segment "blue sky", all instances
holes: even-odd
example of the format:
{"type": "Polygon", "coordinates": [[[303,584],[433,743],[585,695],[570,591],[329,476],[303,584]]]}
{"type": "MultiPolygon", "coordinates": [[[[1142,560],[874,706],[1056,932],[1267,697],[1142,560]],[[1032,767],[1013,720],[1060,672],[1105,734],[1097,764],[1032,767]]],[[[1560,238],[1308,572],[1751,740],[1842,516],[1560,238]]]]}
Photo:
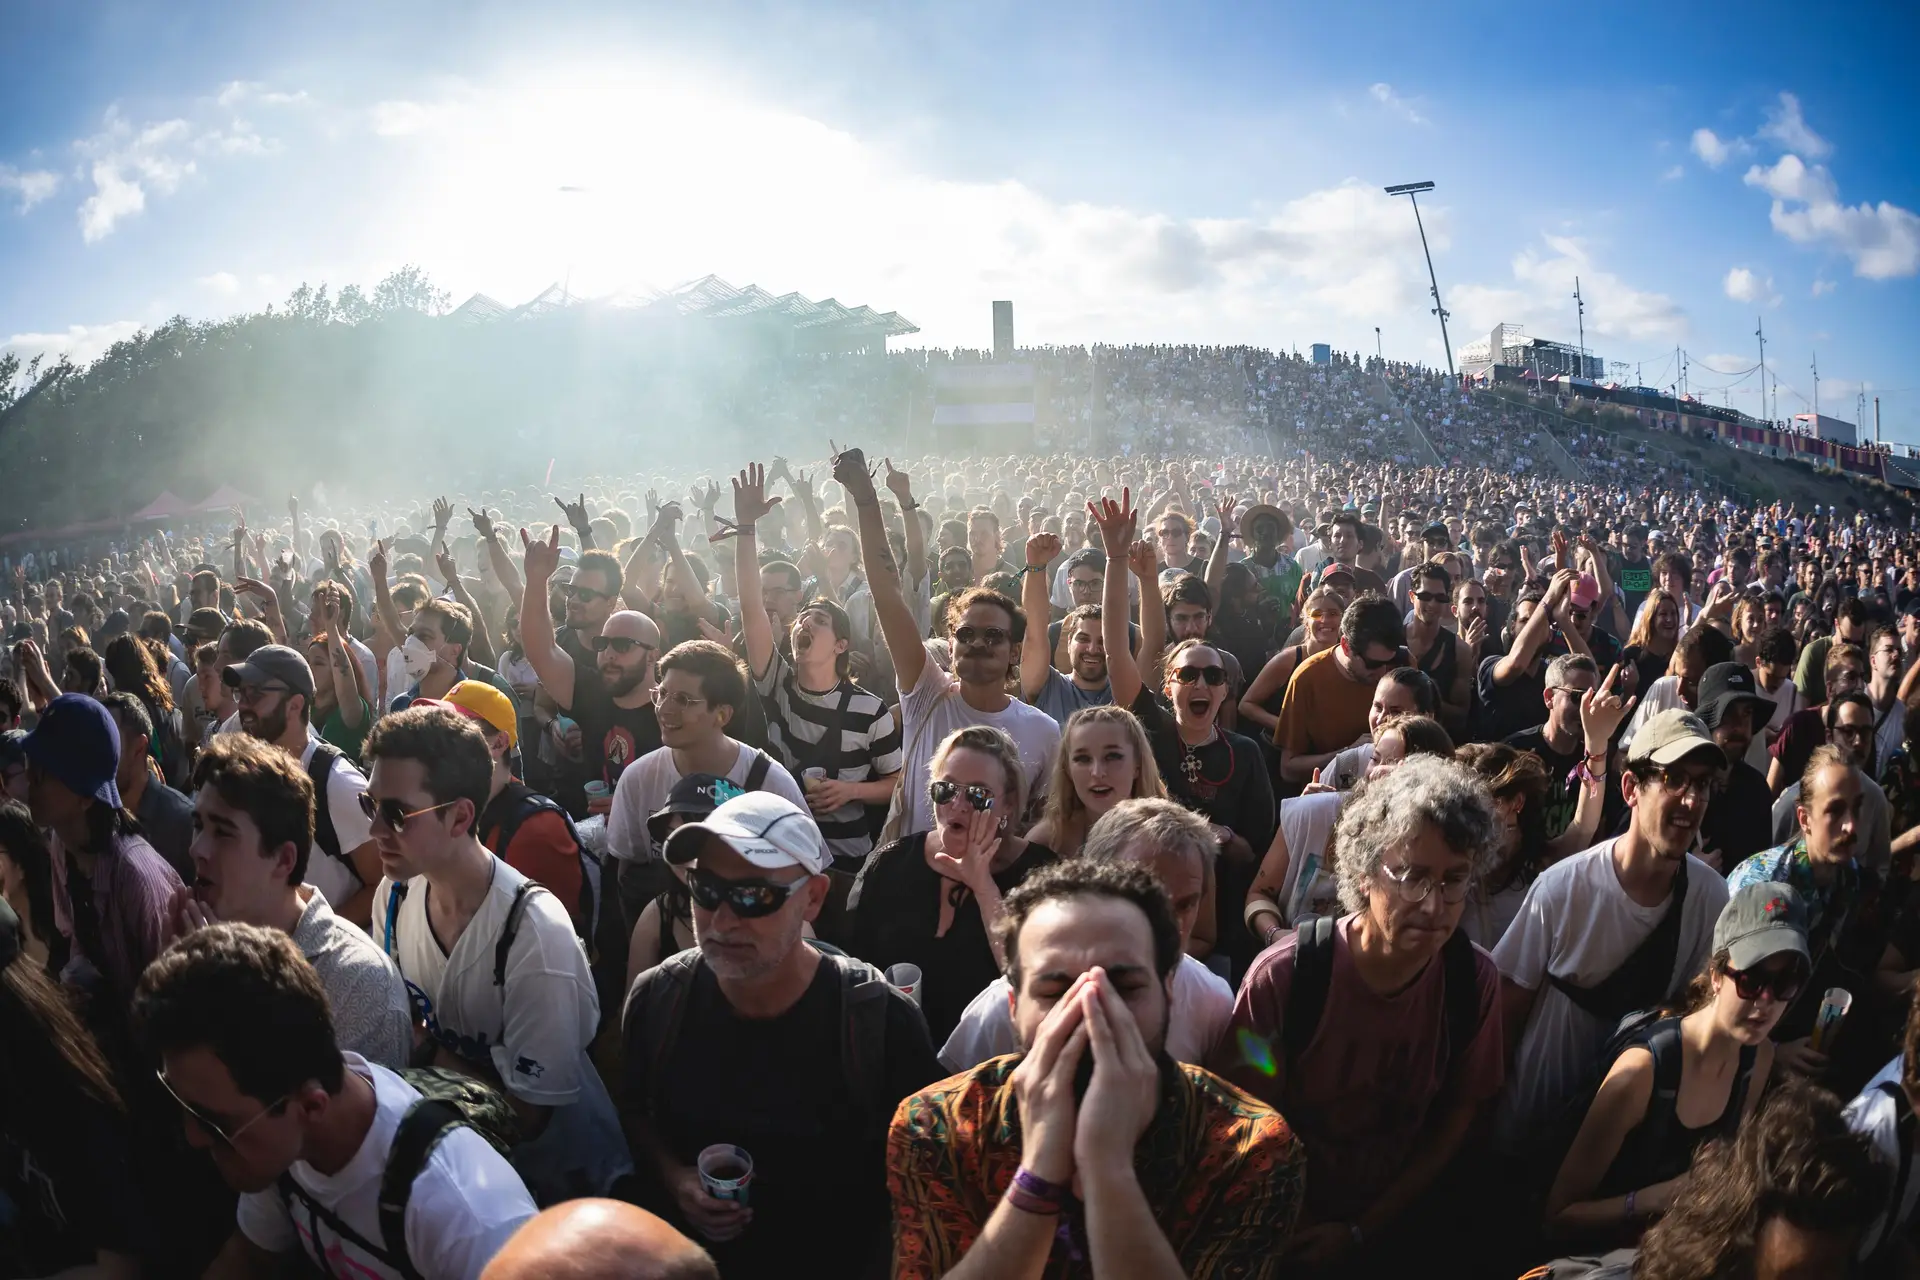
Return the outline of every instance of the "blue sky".
{"type": "Polygon", "coordinates": [[[370,284],[398,264],[417,261],[459,298],[478,290],[515,303],[562,279],[580,294],[640,294],[703,274],[902,311],[933,345],[987,345],[990,299],[1013,297],[1022,342],[1189,340],[1372,349],[1377,324],[1389,356],[1442,361],[1410,210],[1379,193],[1382,184],[1429,178],[1440,186],[1423,209],[1457,350],[1503,320],[1572,341],[1576,273],[1587,300],[1587,346],[1664,388],[1684,347],[1696,392],[1757,412],[1755,321],[1764,320],[1782,415],[1806,409],[1817,351],[1824,411],[1852,419],[1857,391],[1880,394],[1886,436],[1920,443],[1920,142],[1920,90],[1886,53],[1920,47],[1920,8],[1860,4],[1839,15],[1786,4],[1617,6],[1516,20],[1513,6],[1001,4],[902,6],[498,4],[154,5],[2,2],[10,54],[0,94],[0,345],[91,355],[115,337],[173,314],[216,316],[282,299],[300,281],[370,284]]]}

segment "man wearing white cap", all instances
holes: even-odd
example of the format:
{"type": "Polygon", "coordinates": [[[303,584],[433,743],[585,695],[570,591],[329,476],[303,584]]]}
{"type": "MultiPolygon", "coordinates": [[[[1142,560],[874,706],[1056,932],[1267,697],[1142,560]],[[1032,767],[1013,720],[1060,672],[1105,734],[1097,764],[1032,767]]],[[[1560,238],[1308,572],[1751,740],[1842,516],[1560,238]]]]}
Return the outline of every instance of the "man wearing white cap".
{"type": "Polygon", "coordinates": [[[918,1009],[873,967],[805,940],[801,926],[818,914],[827,892],[828,846],[812,818],[782,796],[755,790],[729,799],[701,821],[677,828],[663,846],[668,863],[691,864],[688,883],[698,944],[638,976],[628,997],[624,1016],[625,1078],[620,1106],[642,1179],[641,1202],[705,1241],[728,1279],[791,1275],[797,1258],[812,1274],[840,1276],[884,1271],[890,1242],[884,1158],[887,1129],[899,1101],[944,1075],[918,1009]],[[702,1151],[716,1143],[741,1148],[753,1161],[746,1201],[710,1195],[696,1164],[702,1151]]]}
{"type": "MultiPolygon", "coordinates": [[[[1518,1046],[1496,1121],[1498,1139],[1511,1150],[1524,1154],[1569,1098],[1591,1079],[1608,1032],[1626,1014],[1678,996],[1705,961],[1715,920],[1729,897],[1727,882],[1691,853],[1725,756],[1699,717],[1675,708],[1648,720],[1633,741],[1619,786],[1631,814],[1626,832],[1549,867],[1531,885],[1517,918],[1493,952],[1503,979],[1503,1017],[1518,1046]]],[[[1535,1152],[1544,1159],[1557,1162],[1559,1153],[1535,1152]]]]}

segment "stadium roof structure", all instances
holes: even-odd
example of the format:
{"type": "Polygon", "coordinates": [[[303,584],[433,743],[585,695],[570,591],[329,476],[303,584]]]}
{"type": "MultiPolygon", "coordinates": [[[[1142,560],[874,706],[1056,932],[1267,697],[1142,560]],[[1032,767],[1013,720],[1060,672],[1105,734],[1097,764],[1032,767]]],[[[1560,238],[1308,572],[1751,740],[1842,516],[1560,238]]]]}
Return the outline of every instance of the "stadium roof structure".
{"type": "Polygon", "coordinates": [[[920,332],[917,326],[896,312],[880,313],[865,305],[849,306],[831,298],[815,301],[795,292],[776,295],[754,283],[738,288],[714,274],[662,291],[587,299],[573,296],[558,282],[520,306],[507,306],[486,295],[477,293],[451,312],[449,318],[466,325],[528,319],[561,311],[664,319],[675,318],[772,321],[806,336],[812,346],[851,346],[920,332]]]}

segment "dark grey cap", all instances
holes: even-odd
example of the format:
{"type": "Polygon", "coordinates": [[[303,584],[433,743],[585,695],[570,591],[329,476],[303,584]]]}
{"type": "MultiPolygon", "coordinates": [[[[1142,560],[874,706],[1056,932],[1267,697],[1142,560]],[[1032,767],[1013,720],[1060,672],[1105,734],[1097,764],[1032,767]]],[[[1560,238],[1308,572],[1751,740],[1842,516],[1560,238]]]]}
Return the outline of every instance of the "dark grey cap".
{"type": "Polygon", "coordinates": [[[1736,970],[1748,970],[1778,954],[1794,954],[1808,958],[1806,907],[1794,887],[1783,882],[1763,881],[1748,884],[1735,892],[1717,918],[1713,933],[1712,948],[1715,953],[1727,951],[1729,968],[1736,970]]]}

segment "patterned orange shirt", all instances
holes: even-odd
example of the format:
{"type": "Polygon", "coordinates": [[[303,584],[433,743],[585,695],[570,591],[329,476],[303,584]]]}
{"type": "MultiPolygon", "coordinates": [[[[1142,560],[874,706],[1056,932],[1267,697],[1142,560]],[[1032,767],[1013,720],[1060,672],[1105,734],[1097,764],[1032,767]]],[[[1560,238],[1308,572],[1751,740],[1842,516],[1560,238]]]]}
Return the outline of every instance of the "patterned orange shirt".
{"type": "MultiPolygon", "coordinates": [[[[1160,1107],[1136,1149],[1135,1167],[1145,1198],[1187,1275],[1198,1280],[1276,1276],[1303,1199],[1305,1152],[1278,1112],[1200,1067],[1167,1063],[1160,1107]]],[[[889,1133],[887,1168],[894,1210],[894,1280],[934,1280],[954,1267],[980,1235],[1019,1166],[1022,1144],[1018,1106],[1010,1077],[1020,1057],[1003,1055],[912,1095],[897,1110],[889,1133]]],[[[1042,1277],[1049,1280],[1092,1277],[1082,1232],[1078,1249],[1057,1238],[1042,1277]]],[[[1080,1233],[1079,1214],[1072,1211],[1062,1219],[1072,1233],[1080,1233]]]]}

